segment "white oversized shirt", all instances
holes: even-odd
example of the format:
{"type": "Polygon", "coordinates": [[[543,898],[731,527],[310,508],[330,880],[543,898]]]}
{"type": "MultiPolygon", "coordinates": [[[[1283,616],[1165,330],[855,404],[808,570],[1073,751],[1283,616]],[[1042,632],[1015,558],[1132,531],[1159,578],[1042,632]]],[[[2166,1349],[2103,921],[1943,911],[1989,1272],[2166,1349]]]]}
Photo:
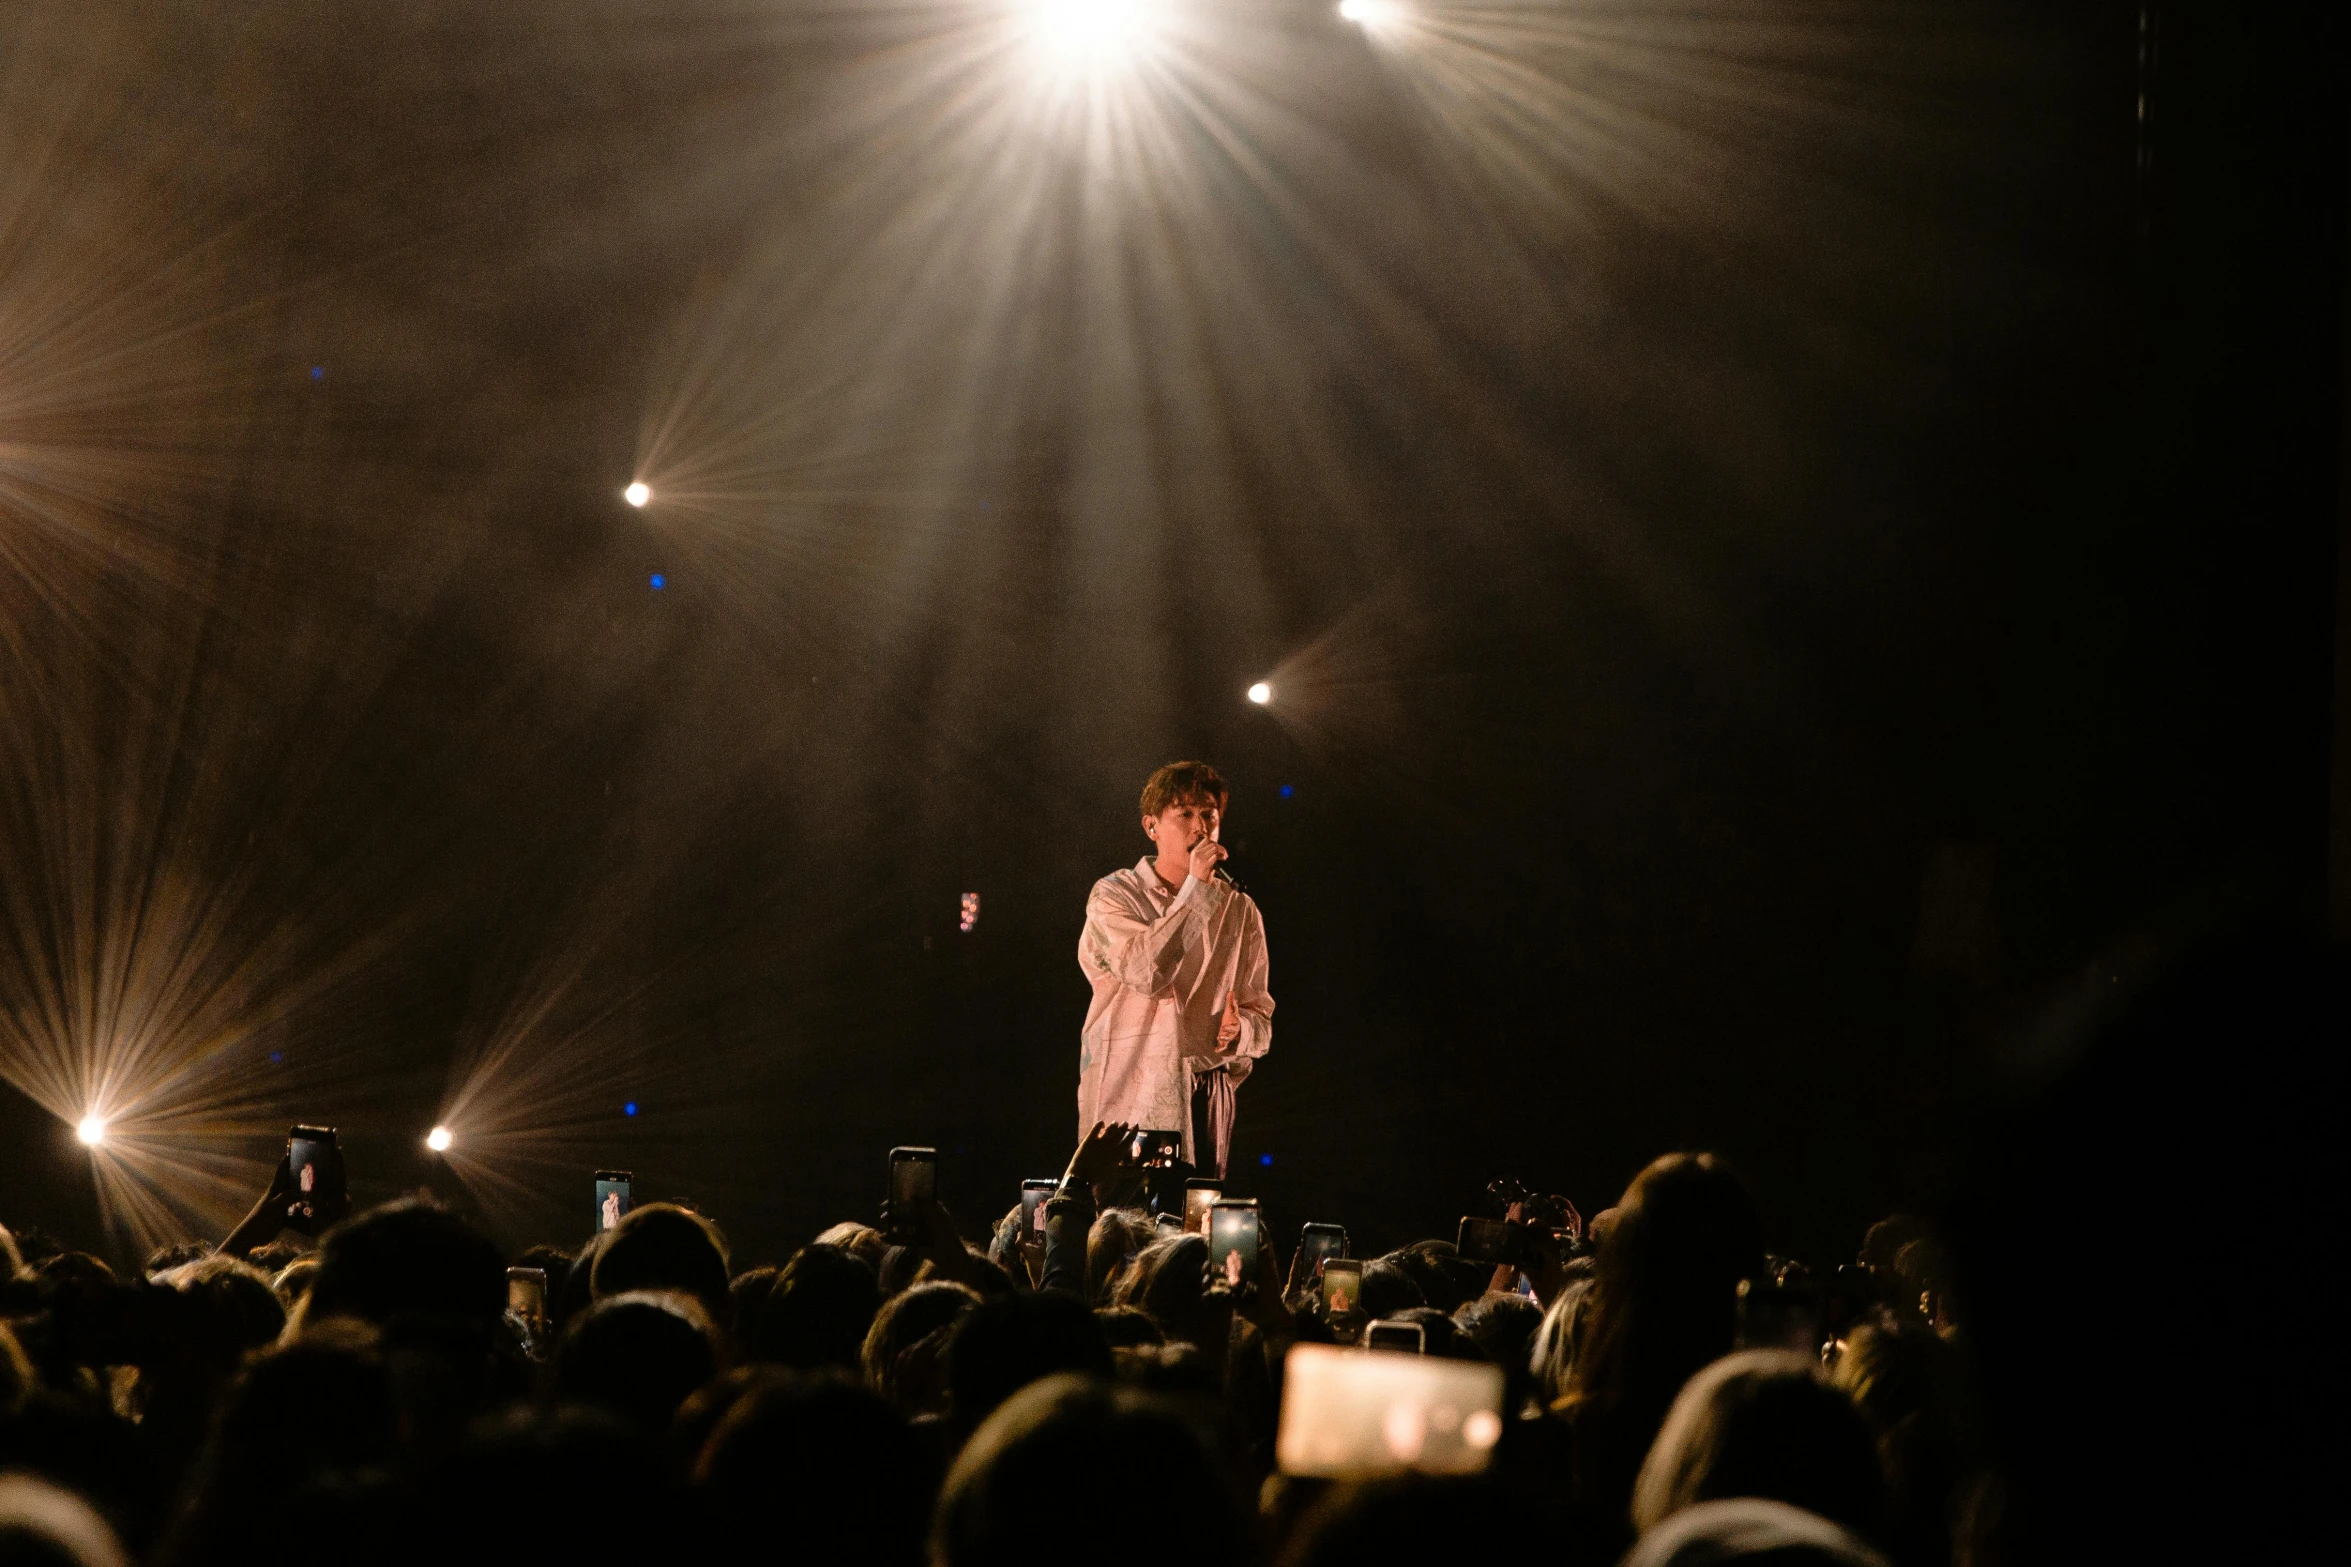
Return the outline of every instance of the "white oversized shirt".
{"type": "Polygon", "coordinates": [[[1171,892],[1145,856],[1136,866],[1099,879],[1091,893],[1077,957],[1094,991],[1082,1033],[1078,1101],[1080,1138],[1098,1122],[1130,1122],[1147,1129],[1183,1131],[1186,1159],[1194,1158],[1190,1109],[1193,1072],[1224,1063],[1236,1084],[1270,1048],[1272,1000],[1267,988],[1268,958],[1262,918],[1253,900],[1226,881],[1191,878],[1171,892]],[[1239,1005],[1240,1035],[1229,1055],[1218,1053],[1217,1034],[1228,997],[1239,1005]]]}

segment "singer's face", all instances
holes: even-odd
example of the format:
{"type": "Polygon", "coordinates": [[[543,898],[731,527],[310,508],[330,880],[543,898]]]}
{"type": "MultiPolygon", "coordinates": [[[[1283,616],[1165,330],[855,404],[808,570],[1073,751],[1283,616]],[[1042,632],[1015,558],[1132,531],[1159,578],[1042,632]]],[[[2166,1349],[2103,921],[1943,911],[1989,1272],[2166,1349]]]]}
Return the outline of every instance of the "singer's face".
{"type": "Polygon", "coordinates": [[[1164,852],[1187,853],[1199,839],[1215,837],[1220,827],[1221,812],[1214,801],[1183,801],[1170,805],[1157,816],[1143,818],[1146,835],[1164,852]]]}

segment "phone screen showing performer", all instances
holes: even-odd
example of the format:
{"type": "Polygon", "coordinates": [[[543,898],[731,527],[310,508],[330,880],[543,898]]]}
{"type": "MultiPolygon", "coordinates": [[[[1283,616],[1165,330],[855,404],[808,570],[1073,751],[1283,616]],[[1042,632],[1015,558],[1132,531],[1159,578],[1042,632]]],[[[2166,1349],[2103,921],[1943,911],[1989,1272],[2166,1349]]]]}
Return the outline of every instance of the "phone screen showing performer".
{"type": "Polygon", "coordinates": [[[1359,1310],[1361,1287],[1361,1262],[1354,1259],[1334,1257],[1324,1260],[1317,1283],[1327,1315],[1338,1315],[1359,1310]]]}
{"type": "Polygon", "coordinates": [[[1222,1198],[1221,1181],[1194,1178],[1186,1182],[1183,1228],[1186,1233],[1207,1235],[1210,1208],[1222,1198]]]}
{"type": "Polygon", "coordinates": [[[300,1233],[316,1235],[341,1218],[347,1205],[336,1131],[332,1128],[298,1125],[289,1132],[286,1160],[293,1195],[286,1213],[287,1225],[300,1233]]]}
{"type": "Polygon", "coordinates": [[[1237,1290],[1256,1280],[1261,1240],[1260,1204],[1255,1200],[1220,1200],[1210,1205],[1208,1233],[1210,1280],[1237,1290]]]}
{"type": "Polygon", "coordinates": [[[544,1269],[518,1266],[507,1269],[508,1293],[508,1309],[531,1323],[544,1318],[547,1276],[544,1269]]]}
{"type": "Polygon", "coordinates": [[[633,1173],[625,1170],[600,1170],[595,1173],[596,1228],[599,1232],[613,1230],[630,1210],[633,1202],[633,1173]]]}

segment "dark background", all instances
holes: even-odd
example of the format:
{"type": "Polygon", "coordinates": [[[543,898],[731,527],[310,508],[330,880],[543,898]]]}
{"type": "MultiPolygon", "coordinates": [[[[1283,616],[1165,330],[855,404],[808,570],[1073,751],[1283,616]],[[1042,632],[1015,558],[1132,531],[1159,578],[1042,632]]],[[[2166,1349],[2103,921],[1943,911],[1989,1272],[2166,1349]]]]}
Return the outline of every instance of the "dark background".
{"type": "Polygon", "coordinates": [[[1721,1148],[1756,1182],[1782,1247],[1833,1259],[1874,1215],[1933,1196],[2012,1027],[2184,908],[2324,920],[2345,326],[2345,20],[2333,10],[2252,5],[1453,5],[1443,38],[1383,52],[1316,4],[1192,5],[1169,81],[1121,133],[1050,115],[977,6],[521,4],[11,7],[0,26],[1,1017],[0,1216],[108,1247],[227,1227],[295,1118],[341,1126],[363,1197],[428,1184],[517,1242],[584,1230],[593,1167],[711,1207],[752,1261],[876,1204],[891,1143],[932,1142],[967,1231],[1067,1158],[1083,987],[1073,954],[1089,882],[1143,852],[1133,798],[1158,762],[1207,755],[1237,783],[1227,838],[1269,925],[1277,1044],[1243,1095],[1234,1187],[1263,1195],[1275,1226],[1342,1219],[1366,1248],[1440,1232],[1505,1170],[1600,1208],[1658,1151],[1721,1148]],[[67,1118],[126,1105],[118,1175],[165,1197],[111,1237],[67,1118]],[[444,1167],[417,1140],[441,1117],[467,1157],[444,1167]]]}

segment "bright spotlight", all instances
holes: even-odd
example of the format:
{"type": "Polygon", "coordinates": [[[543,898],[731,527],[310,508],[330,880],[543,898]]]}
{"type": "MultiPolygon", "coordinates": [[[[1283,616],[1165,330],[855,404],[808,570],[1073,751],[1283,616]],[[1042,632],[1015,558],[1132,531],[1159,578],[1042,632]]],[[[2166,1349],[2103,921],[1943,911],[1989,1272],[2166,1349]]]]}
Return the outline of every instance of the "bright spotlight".
{"type": "Polygon", "coordinates": [[[96,1147],[105,1141],[108,1126],[104,1119],[93,1114],[82,1119],[78,1124],[76,1130],[79,1141],[86,1146],[96,1147]]]}
{"type": "Polygon", "coordinates": [[[1151,25],[1156,7],[1154,0],[1029,0],[1030,21],[1037,40],[1051,53],[1070,64],[1107,65],[1129,56],[1143,41],[1151,25]]]}
{"type": "Polygon", "coordinates": [[[453,1144],[453,1134],[444,1126],[434,1126],[425,1140],[428,1147],[435,1152],[446,1152],[453,1144]]]}
{"type": "Polygon", "coordinates": [[[1400,0],[1340,0],[1336,10],[1341,18],[1371,30],[1396,26],[1405,19],[1405,9],[1400,0]]]}
{"type": "Polygon", "coordinates": [[[1260,681],[1251,685],[1246,692],[1249,702],[1263,706],[1272,700],[1273,690],[1269,683],[1260,681]]]}
{"type": "Polygon", "coordinates": [[[624,499],[633,507],[642,508],[648,503],[652,495],[650,487],[642,481],[636,481],[629,484],[623,492],[624,499]]]}

